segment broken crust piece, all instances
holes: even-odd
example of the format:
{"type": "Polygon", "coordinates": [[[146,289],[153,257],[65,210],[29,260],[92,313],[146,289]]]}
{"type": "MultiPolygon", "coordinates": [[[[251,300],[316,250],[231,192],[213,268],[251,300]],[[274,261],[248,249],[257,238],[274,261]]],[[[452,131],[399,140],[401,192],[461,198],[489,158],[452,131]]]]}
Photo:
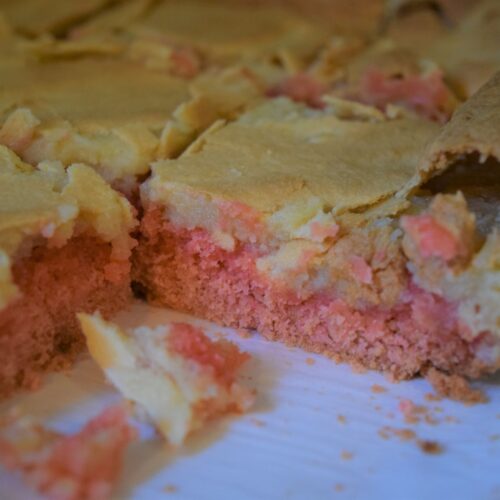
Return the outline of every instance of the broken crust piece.
{"type": "Polygon", "coordinates": [[[106,500],[110,497],[114,484],[120,472],[123,456],[128,444],[136,438],[136,432],[127,422],[127,415],[123,408],[112,407],[105,410],[86,424],[82,430],[73,435],[66,436],[47,429],[28,417],[13,413],[4,415],[0,422],[0,462],[8,469],[19,472],[29,485],[45,498],[56,500],[106,500]]]}
{"type": "Polygon", "coordinates": [[[345,87],[340,86],[335,93],[350,99],[374,106],[383,110],[392,105],[398,105],[429,119],[439,122],[444,123],[449,119],[458,103],[457,99],[446,83],[445,75],[441,68],[429,60],[422,59],[414,50],[403,48],[386,39],[381,39],[352,59],[345,69],[345,87]]]}
{"type": "Polygon", "coordinates": [[[473,96],[457,109],[451,120],[442,130],[436,139],[429,147],[423,159],[418,178],[414,179],[416,185],[442,172],[448,167],[465,155],[479,154],[479,161],[483,161],[490,157],[500,161],[500,115],[498,111],[500,107],[500,72],[498,72],[473,96]]]}
{"type": "MultiPolygon", "coordinates": [[[[374,121],[355,115],[347,120],[338,119],[330,108],[314,111],[280,98],[243,115],[240,119],[206,136],[202,147],[173,160],[155,164],[152,177],[143,185],[142,198],[145,209],[139,244],[133,255],[133,277],[152,303],[183,310],[232,327],[256,329],[266,337],[388,373],[399,379],[412,377],[431,365],[445,372],[474,376],[498,368],[497,329],[488,313],[479,316],[476,323],[463,323],[457,306],[483,302],[482,290],[468,287],[460,297],[424,287],[412,271],[417,267],[405,252],[397,215],[410,204],[402,193],[417,171],[420,155],[438,128],[429,121],[406,117],[374,121]]],[[[470,246],[458,244],[457,266],[462,263],[470,246]]],[[[458,227],[457,238],[470,234],[469,221],[458,227]]],[[[488,269],[480,274],[489,280],[488,269]]],[[[467,281],[465,273],[456,276],[467,281]]]]}
{"type": "Polygon", "coordinates": [[[240,385],[235,379],[238,370],[249,358],[248,354],[240,352],[234,344],[224,340],[212,341],[200,329],[185,323],[173,323],[152,328],[142,327],[125,330],[112,323],[106,322],[98,315],[78,314],[91,356],[104,371],[111,383],[129,400],[137,404],[138,408],[146,413],[162,435],[173,445],[180,445],[189,434],[202,426],[210,418],[230,412],[246,412],[253,403],[255,396],[254,392],[240,385]]]}
{"type": "Polygon", "coordinates": [[[20,387],[33,387],[37,385],[41,374],[51,369],[66,366],[85,345],[75,317],[75,311],[94,311],[98,309],[106,316],[115,312],[126,304],[130,296],[130,250],[136,242],[129,236],[136,224],[132,208],[125,198],[114,191],[89,167],[82,165],[72,165],[65,171],[57,162],[45,162],[36,169],[24,163],[7,148],[0,146],[0,395],[5,396],[20,387]]]}

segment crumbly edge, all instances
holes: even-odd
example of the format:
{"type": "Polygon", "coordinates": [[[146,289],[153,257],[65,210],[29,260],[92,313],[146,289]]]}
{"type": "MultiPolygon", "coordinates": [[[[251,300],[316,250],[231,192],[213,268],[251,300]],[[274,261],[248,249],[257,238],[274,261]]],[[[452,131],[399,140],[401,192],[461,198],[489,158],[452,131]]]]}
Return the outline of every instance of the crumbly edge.
{"type": "Polygon", "coordinates": [[[0,372],[0,395],[4,397],[21,388],[35,388],[40,384],[41,375],[49,371],[65,369],[70,366],[86,346],[74,313],[81,311],[92,312],[99,310],[105,317],[109,317],[127,305],[131,297],[130,282],[130,266],[128,261],[113,262],[111,245],[92,235],[73,236],[62,248],[50,248],[46,244],[34,247],[28,255],[21,256],[13,262],[12,271],[13,279],[21,293],[0,311],[0,372]]]}
{"type": "MultiPolygon", "coordinates": [[[[326,348],[324,342],[315,342],[313,336],[315,329],[321,330],[321,325],[307,326],[307,336],[301,335],[299,327],[293,325],[294,321],[307,321],[305,316],[315,309],[319,319],[321,315],[321,294],[302,289],[299,293],[287,284],[262,275],[255,269],[255,251],[248,256],[248,269],[254,269],[257,276],[250,279],[250,283],[255,282],[255,290],[251,292],[246,288],[254,285],[242,284],[240,293],[222,280],[217,286],[222,291],[212,290],[214,297],[207,302],[204,287],[211,287],[210,280],[204,283],[201,274],[209,271],[212,280],[217,280],[217,269],[212,269],[214,255],[221,255],[219,264],[221,271],[232,265],[225,257],[240,253],[243,246],[238,246],[236,251],[223,248],[202,230],[178,227],[164,218],[162,207],[148,210],[143,221],[141,241],[134,257],[134,278],[150,300],[155,303],[185,310],[231,326],[261,329],[264,335],[312,350],[323,352],[343,361],[361,361],[358,357],[326,348]],[[262,324],[256,324],[249,305],[244,303],[242,311],[237,304],[239,294],[248,294],[250,302],[260,296],[259,303],[269,301],[271,310],[262,309],[262,324]],[[199,246],[199,254],[190,265],[191,251],[199,246]],[[290,315],[284,324],[289,324],[281,329],[284,310],[290,315]],[[317,304],[305,309],[300,308],[305,304],[317,304]],[[275,320],[280,327],[273,333],[275,320]],[[205,249],[203,241],[212,241],[205,249]],[[168,269],[177,265],[181,271],[168,269]],[[226,293],[236,294],[233,300],[226,293]],[[297,317],[299,309],[304,318],[297,317]],[[176,234],[182,235],[177,242],[176,234]],[[282,297],[286,302],[279,305],[282,297]]],[[[450,336],[437,342],[457,342],[456,351],[463,351],[464,358],[455,365],[451,358],[437,363],[445,371],[460,373],[475,377],[482,373],[495,370],[498,362],[476,359],[474,342],[465,339],[468,334],[467,329],[461,333],[458,325],[450,330],[450,336]]],[[[370,311],[370,295],[363,289],[365,284],[359,282],[373,278],[363,262],[355,273],[356,282],[351,297],[344,295],[342,302],[351,311],[370,311]]],[[[397,378],[406,378],[425,368],[425,358],[406,370],[402,361],[391,367],[390,363],[374,361],[376,354],[372,361],[369,356],[362,357],[361,362],[368,367],[390,372],[397,378]]],[[[454,314],[456,305],[430,292],[417,293],[418,300],[438,301],[437,306],[445,308],[439,314],[452,314],[451,320],[456,321],[454,314]]],[[[401,294],[407,293],[408,287],[413,287],[403,257],[401,294]]],[[[398,305],[398,299],[393,297],[387,298],[385,304],[380,304],[380,295],[374,294],[379,303],[371,306],[384,310],[398,305]]],[[[342,291],[349,290],[344,281],[338,279],[332,283],[342,291]]],[[[297,269],[292,267],[285,272],[287,279],[297,269]]],[[[347,256],[352,257],[352,249],[347,246],[347,256]]],[[[360,243],[363,248],[367,248],[366,239],[360,243]]],[[[346,261],[341,259],[344,269],[346,261]]],[[[479,336],[478,343],[484,340],[479,336]]],[[[361,337],[357,342],[364,342],[361,337]]]]}

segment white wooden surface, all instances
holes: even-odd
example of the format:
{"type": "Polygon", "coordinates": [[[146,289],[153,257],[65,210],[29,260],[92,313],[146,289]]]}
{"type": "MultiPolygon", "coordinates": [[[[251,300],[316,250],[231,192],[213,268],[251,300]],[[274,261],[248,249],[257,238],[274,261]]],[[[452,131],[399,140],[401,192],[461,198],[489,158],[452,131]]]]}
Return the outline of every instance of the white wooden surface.
{"type": "MultiPolygon", "coordinates": [[[[469,407],[451,401],[429,402],[423,396],[432,390],[423,379],[393,385],[376,373],[354,374],[348,366],[335,364],[327,359],[265,341],[257,335],[245,339],[230,330],[193,319],[213,332],[222,332],[254,356],[244,372],[244,381],[258,390],[258,400],[253,412],[241,417],[227,418],[192,436],[180,451],[169,450],[146,425],[141,427],[141,439],[129,449],[121,480],[116,489],[116,498],[150,499],[165,498],[206,500],[211,499],[399,499],[470,499],[500,500],[500,376],[481,383],[492,400],[488,404],[469,407]],[[414,429],[420,439],[437,440],[445,449],[441,455],[424,454],[414,441],[405,442],[395,436],[385,441],[378,433],[383,426],[414,429]],[[398,407],[401,398],[407,398],[428,408],[429,415],[439,423],[406,424],[398,407]],[[374,383],[386,387],[387,393],[374,393],[371,388],[374,383]]],[[[68,375],[58,374],[49,377],[42,390],[32,394],[18,396],[0,406],[0,411],[15,405],[47,422],[51,426],[64,432],[77,431],[91,416],[120,397],[105,382],[98,368],[89,360],[84,360],[68,375]]],[[[138,304],[116,319],[122,324],[154,324],[168,320],[192,320],[187,316],[138,304]]],[[[0,470],[0,499],[11,500],[34,498],[15,477],[0,470]]]]}

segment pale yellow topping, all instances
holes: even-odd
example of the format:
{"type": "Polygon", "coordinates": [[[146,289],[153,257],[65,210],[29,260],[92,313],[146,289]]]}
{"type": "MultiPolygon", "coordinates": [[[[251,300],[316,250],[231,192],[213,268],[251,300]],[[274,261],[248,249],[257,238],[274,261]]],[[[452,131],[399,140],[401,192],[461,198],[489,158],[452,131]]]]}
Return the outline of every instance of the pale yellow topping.
{"type": "Polygon", "coordinates": [[[92,357],[97,364],[104,370],[120,365],[130,367],[134,367],[134,359],[131,353],[127,347],[127,339],[125,333],[116,325],[106,322],[97,315],[93,316],[81,313],[77,315],[86,338],[87,346],[92,357]]]}
{"type": "Polygon", "coordinates": [[[65,171],[61,164],[54,162],[45,162],[34,168],[23,162],[4,146],[0,146],[0,251],[2,255],[0,266],[0,286],[2,297],[11,296],[12,288],[10,269],[11,263],[7,256],[12,257],[26,238],[39,238],[47,240],[51,245],[62,245],[72,236],[75,224],[79,224],[81,230],[90,229],[105,241],[113,244],[113,259],[119,260],[128,259],[132,243],[129,233],[136,224],[131,207],[126,199],[113,190],[92,168],[84,165],[72,165],[65,171]]]}
{"type": "MultiPolygon", "coordinates": [[[[62,225],[66,222],[73,224],[74,219],[78,212],[78,208],[74,200],[54,190],[54,182],[50,177],[26,164],[22,164],[18,158],[11,162],[5,147],[0,146],[0,150],[4,153],[0,158],[0,247],[9,254],[14,253],[24,238],[29,235],[41,234],[45,227],[51,224],[62,225]],[[59,211],[60,206],[70,207],[71,214],[70,221],[62,221],[59,211]]],[[[12,159],[16,158],[12,154],[12,159]]]]}

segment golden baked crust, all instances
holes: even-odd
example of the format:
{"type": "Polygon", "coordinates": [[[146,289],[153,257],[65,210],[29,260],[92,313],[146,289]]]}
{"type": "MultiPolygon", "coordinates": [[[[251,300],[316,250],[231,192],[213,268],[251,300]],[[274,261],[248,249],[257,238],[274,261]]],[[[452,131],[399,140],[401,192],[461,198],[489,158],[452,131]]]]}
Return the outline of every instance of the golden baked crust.
{"type": "Polygon", "coordinates": [[[189,97],[186,81],[156,72],[139,71],[136,65],[115,58],[89,58],[87,59],[68,59],[43,63],[31,63],[23,61],[8,66],[2,78],[2,92],[0,100],[0,109],[3,114],[17,106],[28,106],[40,119],[51,118],[52,122],[58,119],[67,120],[76,126],[90,132],[96,132],[105,128],[121,127],[139,123],[149,130],[159,131],[178,105],[189,97]]]}
{"type": "Polygon", "coordinates": [[[164,39],[177,46],[187,46],[193,48],[210,61],[226,62],[278,56],[284,52],[290,52],[298,56],[311,55],[321,44],[327,35],[326,31],[291,12],[271,6],[251,6],[239,5],[235,7],[233,3],[211,2],[197,0],[152,2],[140,0],[127,5],[121,5],[84,25],[74,29],[73,37],[86,37],[113,31],[123,31],[138,38],[157,39],[164,39]]]}
{"type": "MultiPolygon", "coordinates": [[[[273,6],[282,8],[296,13],[311,20],[315,23],[325,27],[333,33],[343,35],[351,35],[371,37],[378,33],[386,9],[385,0],[240,0],[235,3],[254,6],[273,6]]],[[[234,4],[235,0],[226,0],[226,4],[234,4]]]]}
{"type": "Polygon", "coordinates": [[[10,24],[20,33],[32,36],[50,32],[60,32],[73,23],[80,21],[97,12],[108,4],[113,0],[52,0],[48,6],[47,3],[36,0],[1,0],[0,9],[10,24]]]}
{"type": "Polygon", "coordinates": [[[142,71],[136,64],[115,58],[93,58],[53,60],[39,63],[18,57],[2,58],[2,77],[0,97],[0,115],[3,125],[0,131],[0,142],[13,148],[32,164],[47,159],[60,160],[66,165],[76,162],[84,162],[94,167],[109,180],[145,173],[159,143],[160,133],[175,109],[189,98],[188,84],[184,80],[157,72],[142,71]],[[22,121],[19,116],[20,108],[28,118],[22,121]]]}
{"type": "Polygon", "coordinates": [[[500,107],[500,72],[497,72],[480,90],[457,110],[450,121],[446,124],[428,150],[422,162],[420,175],[426,179],[441,172],[454,163],[463,155],[478,153],[484,160],[488,157],[493,157],[500,161],[500,115],[498,111],[500,107]]]}
{"type": "Polygon", "coordinates": [[[271,8],[231,8],[221,5],[189,0],[181,2],[163,2],[140,21],[135,29],[149,33],[161,33],[180,45],[191,45],[215,59],[237,58],[241,59],[271,56],[283,50],[288,50],[297,53],[307,54],[318,48],[323,39],[321,29],[283,10],[271,8]]]}
{"type": "Polygon", "coordinates": [[[314,111],[283,98],[266,103],[242,116],[237,121],[206,135],[197,149],[191,150],[176,160],[160,162],[154,166],[154,175],[147,185],[150,198],[161,202],[162,194],[172,190],[203,193],[208,196],[241,202],[263,213],[271,214],[287,204],[314,197],[319,198],[323,206],[338,214],[374,204],[393,195],[415,174],[420,153],[428,141],[434,136],[438,129],[433,123],[413,118],[402,118],[373,122],[368,119],[340,120],[332,110],[314,111]]]}
{"type": "Polygon", "coordinates": [[[265,85],[259,82],[259,76],[240,68],[229,68],[226,72],[204,75],[191,86],[188,80],[171,76],[161,71],[148,71],[139,64],[116,57],[66,57],[36,62],[24,60],[13,53],[1,60],[2,72],[5,76],[0,83],[0,143],[11,148],[30,164],[46,160],[60,160],[66,166],[76,162],[83,162],[95,168],[105,179],[127,192],[127,184],[134,184],[136,176],[148,173],[150,161],[178,154],[203,130],[220,117],[232,117],[249,103],[262,95],[265,85]]]}

